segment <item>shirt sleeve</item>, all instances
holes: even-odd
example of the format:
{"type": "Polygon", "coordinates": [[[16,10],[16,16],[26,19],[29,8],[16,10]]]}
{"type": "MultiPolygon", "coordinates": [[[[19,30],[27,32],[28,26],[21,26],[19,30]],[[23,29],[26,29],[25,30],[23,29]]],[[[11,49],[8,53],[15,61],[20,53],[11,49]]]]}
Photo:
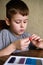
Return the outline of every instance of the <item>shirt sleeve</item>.
{"type": "Polygon", "coordinates": [[[4,48],[9,44],[5,43],[8,42],[8,38],[7,40],[8,35],[8,31],[4,29],[5,30],[1,30],[0,33],[0,50],[4,48]]]}
{"type": "Polygon", "coordinates": [[[0,51],[3,47],[3,37],[2,39],[3,35],[2,31],[0,31],[0,32],[0,51]]]}

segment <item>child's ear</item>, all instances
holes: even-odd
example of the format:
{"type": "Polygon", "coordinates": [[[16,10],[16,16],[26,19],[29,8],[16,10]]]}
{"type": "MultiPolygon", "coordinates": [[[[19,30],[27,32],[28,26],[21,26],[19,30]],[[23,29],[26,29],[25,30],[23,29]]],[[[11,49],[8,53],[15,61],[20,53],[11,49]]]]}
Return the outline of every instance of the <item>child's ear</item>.
{"type": "Polygon", "coordinates": [[[8,26],[10,26],[10,23],[8,18],[5,18],[5,21],[8,26]]]}

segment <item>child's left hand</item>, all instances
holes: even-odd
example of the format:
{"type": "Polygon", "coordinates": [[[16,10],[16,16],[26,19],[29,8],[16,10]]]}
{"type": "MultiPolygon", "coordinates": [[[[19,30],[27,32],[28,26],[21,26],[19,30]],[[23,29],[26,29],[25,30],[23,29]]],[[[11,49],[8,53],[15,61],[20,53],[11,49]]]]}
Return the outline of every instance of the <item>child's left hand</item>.
{"type": "Polygon", "coordinates": [[[43,49],[43,39],[42,39],[38,36],[34,34],[30,37],[30,41],[37,47],[43,49]]]}

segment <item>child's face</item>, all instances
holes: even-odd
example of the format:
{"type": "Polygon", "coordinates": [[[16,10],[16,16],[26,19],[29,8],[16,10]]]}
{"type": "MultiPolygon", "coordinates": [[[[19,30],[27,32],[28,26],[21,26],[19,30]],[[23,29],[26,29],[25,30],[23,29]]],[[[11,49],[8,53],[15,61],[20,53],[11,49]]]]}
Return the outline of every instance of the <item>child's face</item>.
{"type": "Polygon", "coordinates": [[[14,15],[11,19],[10,26],[11,31],[17,35],[20,35],[24,33],[26,29],[28,21],[28,16],[22,16],[22,15],[18,13],[19,14],[14,15]]]}

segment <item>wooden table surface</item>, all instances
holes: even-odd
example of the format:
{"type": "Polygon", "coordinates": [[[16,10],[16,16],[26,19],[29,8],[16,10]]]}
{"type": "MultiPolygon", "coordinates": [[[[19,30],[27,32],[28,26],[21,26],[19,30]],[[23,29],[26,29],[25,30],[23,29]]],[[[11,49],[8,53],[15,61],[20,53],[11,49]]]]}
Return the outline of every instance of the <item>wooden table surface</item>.
{"type": "Polygon", "coordinates": [[[9,57],[10,56],[12,55],[17,56],[25,56],[32,57],[36,57],[43,58],[43,50],[28,50],[30,51],[25,51],[13,54],[1,57],[0,58],[0,65],[4,65],[3,64],[9,57]]]}

